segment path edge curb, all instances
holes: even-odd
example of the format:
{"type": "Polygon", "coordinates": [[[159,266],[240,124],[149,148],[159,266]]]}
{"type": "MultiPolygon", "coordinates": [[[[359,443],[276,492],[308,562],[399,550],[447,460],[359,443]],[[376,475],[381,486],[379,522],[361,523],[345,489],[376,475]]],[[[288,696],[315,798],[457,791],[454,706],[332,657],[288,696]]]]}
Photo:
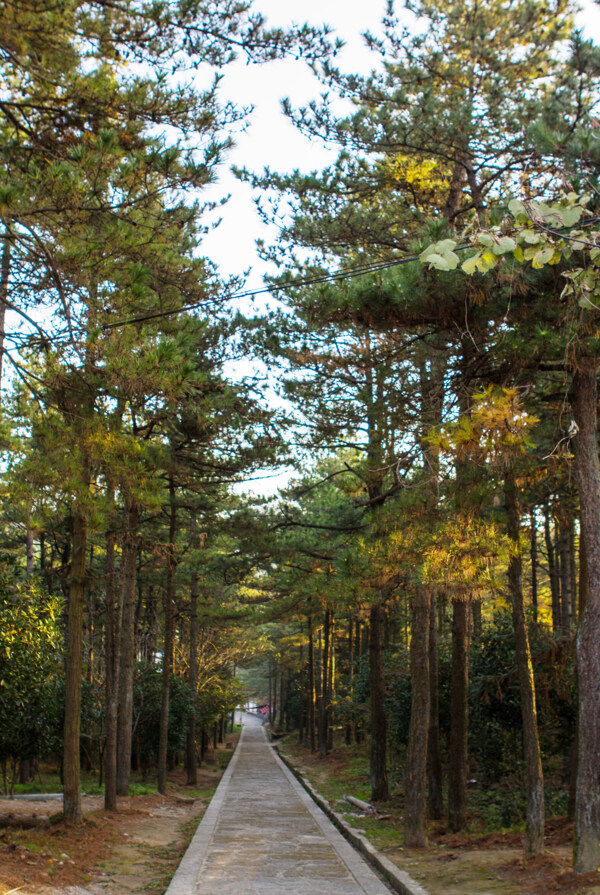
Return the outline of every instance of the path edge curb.
{"type": "Polygon", "coordinates": [[[164,895],[192,895],[198,875],[218,818],[219,811],[230,782],[233,771],[238,759],[243,732],[242,731],[230,760],[204,813],[174,873],[164,895]]]}
{"type": "Polygon", "coordinates": [[[329,802],[316,791],[307,779],[280,750],[276,744],[271,744],[275,752],[316,804],[326,815],[339,831],[387,881],[400,895],[429,895],[428,891],[378,851],[366,837],[351,827],[340,814],[333,810],[329,802]]]}

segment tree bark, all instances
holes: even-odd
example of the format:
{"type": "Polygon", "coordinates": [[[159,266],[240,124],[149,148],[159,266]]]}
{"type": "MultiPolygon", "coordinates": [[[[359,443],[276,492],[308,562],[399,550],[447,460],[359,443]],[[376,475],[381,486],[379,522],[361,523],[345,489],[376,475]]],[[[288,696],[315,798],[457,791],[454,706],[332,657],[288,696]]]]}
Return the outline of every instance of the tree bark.
{"type": "Polygon", "coordinates": [[[578,432],[573,441],[578,473],[579,489],[581,533],[585,546],[587,589],[587,603],[580,619],[576,650],[579,693],[578,720],[578,766],[575,817],[575,872],[582,873],[597,870],[600,865],[600,718],[600,579],[600,475],[598,458],[597,411],[597,359],[581,359],[573,375],[572,392],[573,413],[578,432]]]}
{"type": "Polygon", "coordinates": [[[567,511],[563,508],[559,512],[559,538],[561,601],[560,605],[561,625],[564,632],[569,633],[571,626],[572,604],[572,574],[571,551],[573,539],[572,534],[573,523],[567,511]]]}
{"type": "Polygon", "coordinates": [[[32,529],[28,527],[26,535],[26,575],[28,579],[32,578],[34,573],[34,533],[32,529]]]}
{"type": "Polygon", "coordinates": [[[513,475],[509,470],[505,480],[505,495],[507,518],[507,530],[511,546],[508,568],[508,579],[512,608],[512,615],[515,637],[516,659],[520,688],[527,799],[525,840],[524,845],[525,857],[533,857],[542,853],[544,838],[544,787],[537,721],[535,687],[530,648],[525,613],[522,586],[522,561],[520,547],[520,520],[517,493],[513,475]]]}
{"type": "MultiPolygon", "coordinates": [[[[355,654],[358,667],[360,667],[364,653],[363,648],[363,627],[359,617],[356,621],[355,650],[355,654]]],[[[354,725],[354,742],[358,745],[363,741],[363,721],[360,715],[356,719],[354,725]]]]}
{"type": "Polygon", "coordinates": [[[279,701],[279,726],[282,731],[285,727],[286,693],[286,679],[285,670],[282,664],[280,674],[279,701]]]}
{"type": "Polygon", "coordinates": [[[2,258],[0,264],[0,388],[2,378],[4,354],[5,330],[5,324],[8,294],[8,289],[11,261],[11,246],[10,237],[7,229],[5,226],[2,253],[2,258]]]}
{"type": "Polygon", "coordinates": [[[189,685],[193,702],[188,715],[188,723],[186,753],[186,769],[188,785],[197,785],[196,736],[196,712],[195,707],[198,676],[198,599],[199,591],[197,570],[193,569],[191,580],[190,607],[190,636],[189,669],[189,685]]]}
{"type": "Polygon", "coordinates": [[[411,625],[410,660],[411,676],[411,711],[405,780],[405,800],[404,841],[406,846],[421,848],[426,846],[426,777],[428,746],[428,732],[430,720],[430,672],[429,661],[430,651],[429,634],[431,603],[429,589],[419,587],[414,595],[411,625]]]}
{"type": "Polygon", "coordinates": [[[429,660],[429,726],[427,742],[427,768],[428,814],[430,818],[440,820],[443,815],[443,778],[440,735],[439,708],[439,671],[437,610],[435,594],[432,594],[429,615],[429,640],[428,644],[429,660]]]}
{"type": "Polygon", "coordinates": [[[579,550],[579,578],[578,601],[578,620],[582,617],[587,603],[588,595],[588,582],[587,565],[585,549],[585,540],[581,535],[579,550]]]}
{"type": "Polygon", "coordinates": [[[177,521],[177,510],[175,500],[175,488],[172,477],[169,481],[169,497],[170,513],[169,540],[167,558],[167,585],[165,590],[164,613],[164,642],[162,668],[162,685],[157,774],[157,789],[162,795],[166,794],[169,714],[170,683],[173,658],[173,612],[175,592],[175,570],[176,566],[175,549],[175,540],[177,521]]]}
{"type": "Polygon", "coordinates": [[[308,620],[308,685],[309,689],[308,698],[308,724],[310,748],[312,754],[316,751],[315,726],[315,676],[314,653],[313,630],[313,617],[309,611],[308,620]]]}
{"type": "Polygon", "coordinates": [[[328,686],[329,682],[329,660],[330,638],[330,614],[327,608],[324,614],[323,643],[321,667],[321,691],[319,701],[319,713],[318,736],[319,752],[321,757],[325,757],[327,753],[327,731],[329,692],[328,686]]]}
{"type": "Polygon", "coordinates": [[[128,796],[131,765],[133,709],[133,694],[135,651],[135,593],[137,544],[136,531],[138,519],[138,505],[130,494],[126,500],[122,549],[121,572],[121,595],[122,616],[121,639],[121,658],[119,672],[118,741],[117,764],[117,796],[128,796]]]}
{"type": "MultiPolygon", "coordinates": [[[[87,536],[87,521],[84,515],[76,510],[73,515],[73,549],[68,609],[65,696],[65,711],[63,757],[63,811],[65,820],[75,824],[81,823],[82,819],[80,788],[80,733],[81,711],[81,688],[83,641],[83,620],[85,596],[85,579],[87,536]]],[[[89,468],[85,474],[89,481],[89,468]]]]}
{"type": "MultiPolygon", "coordinates": [[[[111,506],[110,519],[106,545],[106,570],[105,575],[106,585],[105,646],[106,663],[105,682],[106,716],[105,775],[105,787],[104,806],[106,810],[115,811],[117,803],[117,721],[120,650],[120,631],[118,622],[120,618],[120,607],[115,606],[115,548],[116,540],[114,528],[114,511],[111,506]]],[[[109,500],[112,506],[114,498],[112,486],[109,485],[109,500]]]]}
{"type": "Polygon", "coordinates": [[[383,643],[385,610],[380,600],[372,604],[370,611],[370,636],[369,641],[370,671],[371,723],[370,763],[371,801],[381,801],[389,799],[389,790],[387,774],[387,722],[385,704],[385,660],[383,643]]]}
{"type": "Polygon", "coordinates": [[[335,618],[333,610],[329,609],[330,619],[330,642],[328,672],[328,697],[326,707],[326,729],[327,751],[330,752],[333,747],[333,705],[335,698],[335,618]]]}
{"type": "Polygon", "coordinates": [[[468,700],[470,629],[469,621],[470,613],[470,599],[453,600],[451,719],[449,757],[448,814],[450,831],[457,832],[463,830],[466,824],[467,802],[468,739],[468,700]]]}
{"type": "Polygon", "coordinates": [[[532,614],[534,624],[538,625],[538,614],[539,610],[538,601],[537,568],[537,533],[535,513],[535,509],[532,509],[530,515],[530,549],[531,571],[531,592],[532,614]]]}
{"type": "Polygon", "coordinates": [[[550,522],[550,508],[546,503],[544,517],[544,527],[545,539],[548,561],[551,592],[552,618],[552,623],[553,631],[558,631],[560,626],[560,603],[559,580],[557,564],[550,522]]]}
{"type": "MultiPolygon", "coordinates": [[[[351,702],[353,702],[354,696],[353,690],[354,688],[354,640],[353,635],[354,621],[351,615],[348,622],[348,695],[351,702]]],[[[351,718],[346,721],[345,736],[345,744],[349,746],[352,742],[353,724],[351,718]]]]}

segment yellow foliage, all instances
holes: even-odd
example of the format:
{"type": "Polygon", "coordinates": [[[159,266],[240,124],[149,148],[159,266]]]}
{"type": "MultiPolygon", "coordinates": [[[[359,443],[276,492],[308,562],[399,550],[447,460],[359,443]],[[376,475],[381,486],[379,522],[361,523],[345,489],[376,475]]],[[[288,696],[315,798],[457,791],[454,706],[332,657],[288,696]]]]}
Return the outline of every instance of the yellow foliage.
{"type": "Polygon", "coordinates": [[[383,165],[385,173],[385,178],[389,186],[398,189],[407,189],[412,192],[420,208],[429,204],[437,199],[440,193],[447,191],[450,173],[447,165],[438,160],[425,158],[421,159],[398,153],[395,157],[386,159],[383,165]]]}
{"type": "Polygon", "coordinates": [[[458,421],[448,425],[433,435],[428,439],[448,453],[460,459],[476,459],[500,463],[510,462],[516,455],[521,454],[531,445],[530,433],[540,420],[521,408],[518,390],[512,389],[490,387],[474,397],[473,406],[469,414],[460,417],[458,421]]]}
{"type": "Polygon", "coordinates": [[[494,525],[476,520],[461,518],[451,520],[439,528],[424,554],[423,563],[423,581],[442,588],[454,599],[459,599],[463,596],[476,597],[495,591],[498,586],[495,576],[496,566],[500,558],[506,551],[506,542],[494,525]]]}

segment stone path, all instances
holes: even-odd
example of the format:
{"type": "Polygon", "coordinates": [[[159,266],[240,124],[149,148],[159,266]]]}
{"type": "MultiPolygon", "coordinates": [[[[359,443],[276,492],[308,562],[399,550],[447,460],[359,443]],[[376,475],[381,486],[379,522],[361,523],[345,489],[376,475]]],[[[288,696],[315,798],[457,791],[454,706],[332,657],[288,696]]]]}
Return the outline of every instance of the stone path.
{"type": "Polygon", "coordinates": [[[389,895],[390,890],[342,836],[314,803],[269,745],[260,721],[246,713],[240,744],[165,895],[336,895],[389,895]]]}

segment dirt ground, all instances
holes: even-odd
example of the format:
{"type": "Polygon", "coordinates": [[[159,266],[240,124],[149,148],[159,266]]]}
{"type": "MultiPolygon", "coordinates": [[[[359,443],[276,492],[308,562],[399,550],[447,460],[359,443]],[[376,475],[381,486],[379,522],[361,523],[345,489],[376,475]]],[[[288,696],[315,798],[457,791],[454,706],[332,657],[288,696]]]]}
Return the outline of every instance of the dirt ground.
{"type": "Polygon", "coordinates": [[[198,785],[193,793],[202,793],[202,797],[190,797],[179,774],[173,775],[167,796],[146,795],[120,799],[117,813],[104,812],[102,797],[83,796],[84,825],[70,828],[52,814],[61,810],[61,802],[45,800],[1,800],[0,814],[34,818],[43,825],[27,829],[11,826],[0,829],[0,895],[132,895],[143,892],[147,895],[162,895],[192,836],[222,773],[218,768],[205,767],[199,771],[198,785]]]}
{"type": "Polygon", "coordinates": [[[572,851],[571,841],[572,827],[561,820],[550,820],[547,825],[546,848],[544,855],[534,860],[524,861],[520,834],[496,834],[480,837],[434,835],[426,851],[397,848],[382,849],[387,857],[424,886],[431,895],[556,895],[600,895],[600,873],[583,876],[574,875],[571,867],[572,851]]]}

